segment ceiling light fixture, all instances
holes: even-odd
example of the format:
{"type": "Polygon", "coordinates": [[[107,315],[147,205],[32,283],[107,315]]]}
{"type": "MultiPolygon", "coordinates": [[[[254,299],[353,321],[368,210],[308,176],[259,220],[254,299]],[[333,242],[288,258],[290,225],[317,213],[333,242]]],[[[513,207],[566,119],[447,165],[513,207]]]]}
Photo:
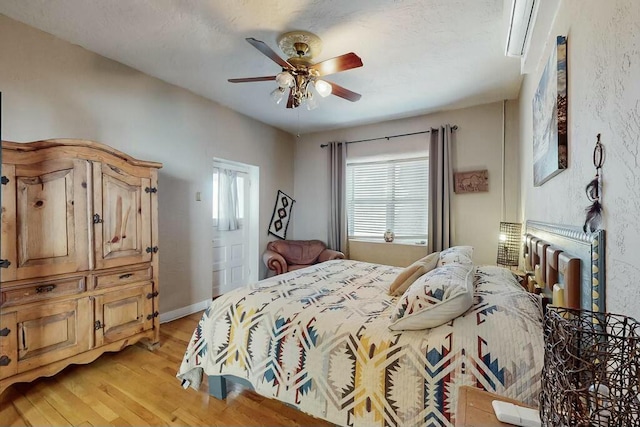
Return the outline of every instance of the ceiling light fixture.
{"type": "Polygon", "coordinates": [[[332,88],[331,85],[326,82],[322,80],[316,80],[314,85],[316,90],[320,96],[325,97],[329,96],[332,92],[332,88]]]}
{"type": "Polygon", "coordinates": [[[276,104],[280,104],[288,92],[287,108],[295,108],[305,104],[309,110],[317,108],[318,101],[317,95],[324,98],[332,94],[352,102],[358,101],[361,95],[333,83],[320,79],[320,77],[355,68],[362,67],[362,60],[353,52],[317,63],[311,60],[321,51],[321,41],[317,35],[304,31],[293,31],[281,35],[278,40],[279,47],[289,58],[284,60],[263,42],[252,38],[245,39],[265,55],[282,67],[281,72],[274,76],[228,79],[233,83],[271,81],[275,80],[278,86],[269,95],[276,104]]]}
{"type": "Polygon", "coordinates": [[[318,79],[319,75],[319,71],[311,67],[313,65],[311,58],[320,52],[322,45],[321,40],[313,34],[308,32],[296,31],[281,35],[278,40],[278,44],[281,50],[290,57],[285,61],[291,64],[292,68],[283,68],[283,71],[276,76],[276,81],[281,89],[290,89],[289,99],[288,103],[294,108],[305,105],[309,111],[318,107],[317,101],[313,96],[312,89],[314,86],[319,93],[317,86],[318,82],[323,82],[326,86],[328,83],[318,79]]]}
{"type": "Polygon", "coordinates": [[[283,87],[278,87],[272,91],[270,95],[271,99],[277,104],[278,104],[283,100],[285,93],[285,88],[283,87]]]}
{"type": "Polygon", "coordinates": [[[329,96],[332,92],[332,86],[323,80],[318,79],[313,70],[298,68],[297,69],[284,71],[278,74],[275,79],[278,86],[270,95],[276,104],[280,103],[284,97],[286,89],[291,89],[291,95],[293,98],[293,107],[297,107],[301,105],[306,104],[309,110],[317,108],[317,101],[314,97],[312,87],[323,98],[329,96]]]}

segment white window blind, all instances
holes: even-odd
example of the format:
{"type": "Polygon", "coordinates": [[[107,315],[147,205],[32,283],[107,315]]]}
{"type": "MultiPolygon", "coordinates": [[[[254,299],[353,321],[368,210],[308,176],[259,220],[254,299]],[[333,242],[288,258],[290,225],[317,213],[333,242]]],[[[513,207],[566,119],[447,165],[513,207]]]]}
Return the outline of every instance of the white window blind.
{"type": "Polygon", "coordinates": [[[347,163],[347,196],[348,234],[350,238],[383,239],[384,232],[389,228],[394,234],[396,240],[426,241],[428,226],[428,191],[429,167],[427,158],[408,159],[363,163],[347,163]]]}

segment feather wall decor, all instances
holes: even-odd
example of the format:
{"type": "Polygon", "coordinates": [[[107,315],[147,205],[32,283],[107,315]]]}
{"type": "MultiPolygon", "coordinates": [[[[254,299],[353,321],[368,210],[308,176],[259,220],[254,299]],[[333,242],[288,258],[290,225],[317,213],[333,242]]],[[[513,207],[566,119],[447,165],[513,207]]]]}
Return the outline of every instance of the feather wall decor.
{"type": "Polygon", "coordinates": [[[595,178],[588,183],[585,189],[587,197],[592,204],[585,209],[586,217],[585,222],[582,231],[591,233],[597,230],[600,226],[602,218],[602,214],[603,208],[600,200],[601,196],[602,184],[601,171],[604,160],[604,150],[601,141],[601,135],[597,133],[597,139],[593,154],[593,163],[596,170],[595,178]]]}

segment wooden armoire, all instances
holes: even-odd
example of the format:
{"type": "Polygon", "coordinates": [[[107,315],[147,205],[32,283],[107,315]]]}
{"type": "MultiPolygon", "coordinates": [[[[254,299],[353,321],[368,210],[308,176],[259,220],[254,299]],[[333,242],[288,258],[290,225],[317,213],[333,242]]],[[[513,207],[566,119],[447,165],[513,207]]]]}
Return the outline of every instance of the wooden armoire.
{"type": "Polygon", "coordinates": [[[81,140],[58,139],[26,143],[2,142],[0,276],[0,394],[11,384],[54,374],[70,364],[89,363],[106,351],[117,351],[140,340],[151,347],[159,342],[158,275],[157,172],[161,163],[138,160],[100,143],[81,140]]]}

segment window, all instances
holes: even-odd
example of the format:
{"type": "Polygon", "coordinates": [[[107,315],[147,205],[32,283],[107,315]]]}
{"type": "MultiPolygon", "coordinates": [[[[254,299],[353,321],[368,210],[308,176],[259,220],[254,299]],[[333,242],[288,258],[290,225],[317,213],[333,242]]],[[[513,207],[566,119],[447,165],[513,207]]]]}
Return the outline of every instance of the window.
{"type": "Polygon", "coordinates": [[[383,240],[384,233],[388,228],[395,234],[395,240],[419,242],[426,242],[428,226],[428,187],[429,171],[428,158],[418,158],[362,163],[347,163],[346,189],[348,224],[348,237],[353,238],[383,240]]]}
{"type": "MultiPolygon", "coordinates": [[[[213,204],[212,208],[213,226],[218,227],[219,210],[220,184],[220,170],[218,167],[214,167],[213,176],[213,204]]],[[[239,223],[242,224],[244,219],[245,189],[245,173],[239,171],[236,178],[238,195],[238,215],[239,223]]]]}

